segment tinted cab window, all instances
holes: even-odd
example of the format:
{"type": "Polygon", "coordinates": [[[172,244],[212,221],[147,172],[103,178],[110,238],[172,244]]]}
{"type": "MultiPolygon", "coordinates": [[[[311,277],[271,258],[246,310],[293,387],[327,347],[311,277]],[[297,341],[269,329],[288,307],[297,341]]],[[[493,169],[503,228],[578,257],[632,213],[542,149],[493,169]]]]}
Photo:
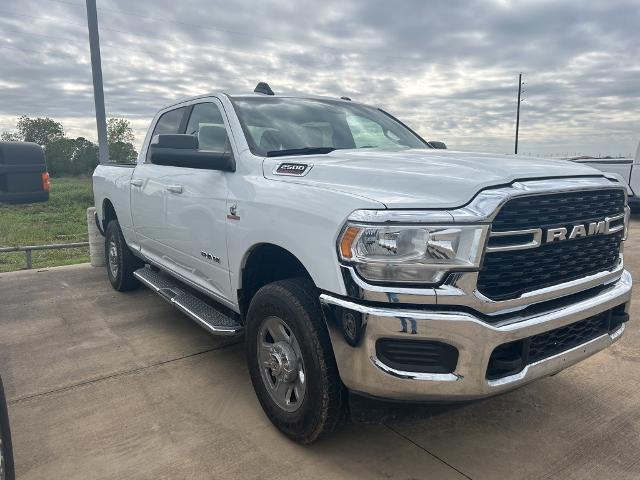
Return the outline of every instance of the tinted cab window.
{"type": "Polygon", "coordinates": [[[152,136],[163,134],[176,134],[180,133],[180,128],[186,107],[182,107],[177,109],[169,111],[163,114],[158,121],[154,129],[152,136]]]}
{"type": "Polygon", "coordinates": [[[215,104],[211,103],[202,103],[194,106],[186,129],[187,134],[198,136],[199,146],[200,150],[221,152],[229,150],[228,139],[221,112],[215,104]]]}
{"type": "MultiPolygon", "coordinates": [[[[160,117],[154,128],[151,138],[151,143],[156,135],[165,134],[176,134],[181,133],[181,127],[184,115],[188,107],[181,107],[164,113],[160,117]]],[[[149,150],[146,157],[148,162],[150,162],[150,150],[149,150]]]]}

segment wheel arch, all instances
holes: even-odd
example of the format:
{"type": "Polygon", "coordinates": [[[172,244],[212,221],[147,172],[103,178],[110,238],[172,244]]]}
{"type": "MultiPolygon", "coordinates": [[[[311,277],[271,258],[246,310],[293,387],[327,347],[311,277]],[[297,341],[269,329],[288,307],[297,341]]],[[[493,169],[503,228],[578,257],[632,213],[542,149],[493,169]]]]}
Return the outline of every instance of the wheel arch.
{"type": "Polygon", "coordinates": [[[250,302],[253,296],[262,286],[272,282],[289,278],[306,278],[316,285],[312,276],[309,271],[298,257],[288,249],[273,243],[264,242],[253,245],[244,255],[240,266],[239,288],[237,293],[240,310],[242,315],[246,314],[250,302]]]}
{"type": "Polygon", "coordinates": [[[107,224],[112,220],[118,220],[117,214],[115,208],[113,204],[109,198],[105,198],[102,203],[102,209],[101,211],[102,215],[102,219],[101,223],[103,231],[107,232],[106,231],[107,224]]]}

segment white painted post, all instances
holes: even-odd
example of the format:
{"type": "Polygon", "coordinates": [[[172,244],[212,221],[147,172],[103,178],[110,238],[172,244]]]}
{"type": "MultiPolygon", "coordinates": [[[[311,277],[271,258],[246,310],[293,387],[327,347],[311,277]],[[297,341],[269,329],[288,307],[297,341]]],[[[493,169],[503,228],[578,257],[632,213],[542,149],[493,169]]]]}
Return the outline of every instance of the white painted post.
{"type": "Polygon", "coordinates": [[[96,210],[95,207],[89,207],[87,211],[88,239],[89,243],[90,260],[92,267],[105,267],[105,255],[104,238],[98,229],[95,219],[95,214],[96,210]]]}

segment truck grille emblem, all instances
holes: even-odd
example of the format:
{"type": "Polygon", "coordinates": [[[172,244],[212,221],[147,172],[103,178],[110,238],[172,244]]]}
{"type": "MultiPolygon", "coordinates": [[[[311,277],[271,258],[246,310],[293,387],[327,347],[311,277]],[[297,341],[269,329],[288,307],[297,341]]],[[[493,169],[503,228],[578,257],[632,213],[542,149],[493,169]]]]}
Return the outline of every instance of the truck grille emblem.
{"type": "Polygon", "coordinates": [[[550,243],[556,241],[570,240],[582,237],[603,234],[608,234],[617,232],[624,228],[624,223],[619,221],[621,219],[615,218],[607,218],[603,220],[584,224],[583,223],[574,225],[567,228],[563,227],[551,228],[546,231],[545,242],[550,243]],[[619,224],[611,225],[616,219],[619,224]]]}
{"type": "Polygon", "coordinates": [[[534,228],[518,230],[491,232],[486,252],[493,252],[530,249],[539,247],[544,244],[576,239],[589,236],[614,234],[625,230],[625,212],[596,221],[586,223],[578,223],[564,227],[557,227],[545,229],[541,228],[534,228]]]}

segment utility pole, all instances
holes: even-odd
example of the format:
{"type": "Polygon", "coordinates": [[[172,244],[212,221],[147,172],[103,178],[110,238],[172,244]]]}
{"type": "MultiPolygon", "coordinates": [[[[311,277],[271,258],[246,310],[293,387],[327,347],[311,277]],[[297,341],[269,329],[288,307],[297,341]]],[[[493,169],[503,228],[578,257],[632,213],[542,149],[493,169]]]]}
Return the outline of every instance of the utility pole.
{"type": "Polygon", "coordinates": [[[518,83],[519,83],[518,87],[517,110],[516,122],[515,139],[515,154],[519,153],[518,152],[518,141],[519,129],[520,107],[521,102],[522,84],[522,73],[520,73],[518,83]]]}
{"type": "Polygon", "coordinates": [[[96,0],[86,0],[87,16],[91,59],[96,118],[98,139],[99,155],[99,161],[101,164],[108,163],[109,159],[105,108],[104,99],[102,74],[98,27],[96,0]]]}

